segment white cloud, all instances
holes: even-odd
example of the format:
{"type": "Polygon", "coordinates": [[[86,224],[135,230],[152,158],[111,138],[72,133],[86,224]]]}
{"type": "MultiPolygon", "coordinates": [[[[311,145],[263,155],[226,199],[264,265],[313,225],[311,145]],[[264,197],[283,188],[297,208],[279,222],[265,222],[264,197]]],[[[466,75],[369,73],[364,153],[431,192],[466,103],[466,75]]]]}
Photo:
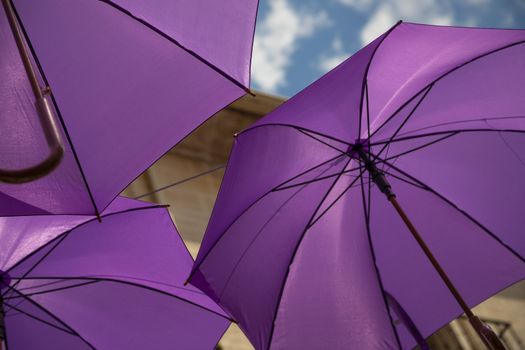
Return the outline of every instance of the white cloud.
{"type": "Polygon", "coordinates": [[[370,42],[394,25],[399,19],[415,22],[422,22],[431,24],[448,25],[452,23],[454,18],[452,9],[444,1],[430,0],[406,0],[402,1],[384,1],[377,7],[364,27],[361,32],[361,38],[362,44],[366,44],[370,42]]]}
{"type": "Polygon", "coordinates": [[[289,2],[289,0],[269,0],[270,10],[268,14],[258,25],[254,43],[253,60],[253,67],[252,77],[255,83],[263,89],[267,91],[275,93],[277,88],[286,84],[286,73],[287,69],[291,63],[292,54],[297,50],[298,40],[310,37],[320,28],[325,27],[331,24],[326,11],[314,12],[294,8],[289,2]]]}
{"type": "Polygon", "coordinates": [[[335,37],[332,43],[332,54],[328,56],[329,55],[322,55],[318,64],[318,68],[324,73],[332,69],[349,57],[350,53],[344,50],[342,41],[340,37],[335,37]]]}
{"type": "Polygon", "coordinates": [[[374,2],[374,0],[335,0],[338,2],[343,5],[351,7],[359,11],[364,11],[370,8],[371,6],[374,2]]]}

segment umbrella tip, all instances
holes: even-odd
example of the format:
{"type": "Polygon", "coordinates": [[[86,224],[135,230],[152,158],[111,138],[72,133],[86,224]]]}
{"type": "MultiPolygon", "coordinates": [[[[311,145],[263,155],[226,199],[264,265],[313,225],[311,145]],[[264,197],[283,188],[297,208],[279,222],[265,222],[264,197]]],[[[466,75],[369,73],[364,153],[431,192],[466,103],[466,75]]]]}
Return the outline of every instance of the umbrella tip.
{"type": "Polygon", "coordinates": [[[97,220],[99,223],[102,223],[102,221],[101,217],[99,213],[96,214],[97,220]]]}
{"type": "Polygon", "coordinates": [[[187,286],[189,283],[189,279],[185,280],[186,281],[182,284],[185,286],[187,286]]]}
{"type": "Polygon", "coordinates": [[[249,88],[245,88],[245,92],[250,95],[254,97],[256,97],[256,94],[249,88]]]}

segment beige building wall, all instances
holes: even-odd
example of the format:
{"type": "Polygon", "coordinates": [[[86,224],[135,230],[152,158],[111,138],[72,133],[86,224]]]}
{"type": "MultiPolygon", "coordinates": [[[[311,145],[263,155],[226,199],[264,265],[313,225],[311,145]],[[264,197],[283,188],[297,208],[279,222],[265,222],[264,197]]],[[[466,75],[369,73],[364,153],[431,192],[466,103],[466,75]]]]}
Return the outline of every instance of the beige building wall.
{"type": "MultiPolygon", "coordinates": [[[[129,197],[136,197],[161,187],[226,164],[233,141],[233,135],[247,127],[262,116],[270,112],[283,102],[282,98],[259,94],[255,97],[247,95],[213,117],[200,127],[186,139],[167,153],[134,182],[122,194],[129,197]]],[[[146,197],[141,199],[158,203],[169,204],[172,217],[191,253],[195,257],[197,252],[215,201],[224,172],[222,168],[211,173],[146,197]]],[[[232,324],[220,343],[223,350],[245,350],[253,348],[237,326],[232,324]]]]}
{"type": "MultiPolygon", "coordinates": [[[[219,113],[200,127],[190,136],[166,154],[125,190],[123,194],[129,197],[136,197],[164,186],[225,164],[231,148],[234,134],[244,129],[261,117],[270,112],[284,101],[284,99],[259,93],[256,97],[246,96],[219,113]]],[[[141,199],[159,203],[169,204],[171,214],[184,240],[194,257],[197,252],[217,195],[224,170],[222,168],[208,174],[141,199]]],[[[512,331],[521,338],[521,342],[525,341],[525,282],[492,298],[475,309],[481,317],[511,323],[512,331]]],[[[434,349],[462,349],[467,350],[482,349],[466,322],[459,320],[441,330],[428,341],[434,349]]],[[[238,327],[232,325],[219,344],[225,350],[242,350],[253,349],[238,327]]],[[[512,340],[511,331],[506,330],[510,350],[525,349],[525,345],[512,340]]]]}

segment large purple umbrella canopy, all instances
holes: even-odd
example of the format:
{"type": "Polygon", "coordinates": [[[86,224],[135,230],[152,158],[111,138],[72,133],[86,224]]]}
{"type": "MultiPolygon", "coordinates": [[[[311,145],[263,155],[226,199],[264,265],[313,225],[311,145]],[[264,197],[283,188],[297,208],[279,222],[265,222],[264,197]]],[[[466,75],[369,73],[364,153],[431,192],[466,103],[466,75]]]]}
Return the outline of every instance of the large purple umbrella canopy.
{"type": "Polygon", "coordinates": [[[525,217],[522,212],[525,195],[525,105],[525,31],[447,27],[400,23],[263,119],[237,136],[220,192],[190,280],[226,309],[238,322],[257,349],[408,349],[414,346],[417,333],[425,338],[463,312],[390,203],[371,179],[358,150],[364,152],[376,167],[383,171],[399,201],[470,307],[525,277],[525,217]],[[414,323],[409,332],[407,317],[414,323]]]}
{"type": "Polygon", "coordinates": [[[102,215],[101,224],[92,216],[72,216],[58,215],[0,218],[0,266],[6,341],[8,349],[168,349],[213,349],[231,322],[217,305],[195,287],[182,285],[190,271],[193,261],[173,224],[166,208],[123,198],[117,198],[102,215]]]}
{"type": "MultiPolygon", "coordinates": [[[[36,66],[40,72],[41,86],[51,86],[54,107],[59,118],[65,142],[65,156],[60,166],[50,176],[22,185],[0,184],[0,215],[22,215],[44,213],[67,214],[91,214],[101,212],[117,194],[158,158],[213,114],[244,94],[248,88],[252,43],[257,5],[257,0],[170,0],[148,1],[124,0],[41,0],[12,0],[36,66]]],[[[33,164],[47,156],[47,146],[40,128],[29,83],[4,12],[0,10],[0,128],[2,132],[0,168],[16,169],[33,164]]]]}

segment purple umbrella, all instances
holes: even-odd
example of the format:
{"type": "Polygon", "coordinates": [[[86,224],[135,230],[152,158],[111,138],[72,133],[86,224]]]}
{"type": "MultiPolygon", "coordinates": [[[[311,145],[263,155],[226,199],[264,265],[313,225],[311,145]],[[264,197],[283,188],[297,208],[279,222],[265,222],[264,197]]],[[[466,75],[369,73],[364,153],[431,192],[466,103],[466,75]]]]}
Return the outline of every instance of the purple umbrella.
{"type": "Polygon", "coordinates": [[[408,349],[465,311],[480,333],[490,333],[468,309],[525,277],[525,246],[523,204],[525,196],[525,98],[525,31],[447,27],[400,23],[266,117],[237,136],[221,188],[200,252],[189,280],[214,299],[235,318],[257,349],[408,349]]]}
{"type": "Polygon", "coordinates": [[[15,182],[35,179],[35,167],[41,174],[51,171],[64,156],[56,170],[44,178],[22,185],[0,184],[0,215],[57,214],[98,214],[135,178],[164,153],[212,115],[248,91],[252,41],[258,0],[232,0],[225,2],[210,0],[160,0],[156,1],[110,0],[2,0],[4,9],[0,11],[0,128],[2,132],[2,145],[0,153],[0,180],[15,182]],[[11,28],[20,33],[20,53],[11,28]],[[39,118],[43,121],[45,133],[40,132],[39,118]]]}
{"type": "Polygon", "coordinates": [[[167,349],[213,349],[231,321],[217,305],[195,287],[183,287],[184,279],[190,271],[193,261],[172,222],[168,211],[163,207],[118,197],[102,214],[104,222],[100,223],[92,216],[60,216],[56,215],[0,218],[0,277],[0,287],[3,299],[4,329],[0,328],[7,349],[167,349]]]}

